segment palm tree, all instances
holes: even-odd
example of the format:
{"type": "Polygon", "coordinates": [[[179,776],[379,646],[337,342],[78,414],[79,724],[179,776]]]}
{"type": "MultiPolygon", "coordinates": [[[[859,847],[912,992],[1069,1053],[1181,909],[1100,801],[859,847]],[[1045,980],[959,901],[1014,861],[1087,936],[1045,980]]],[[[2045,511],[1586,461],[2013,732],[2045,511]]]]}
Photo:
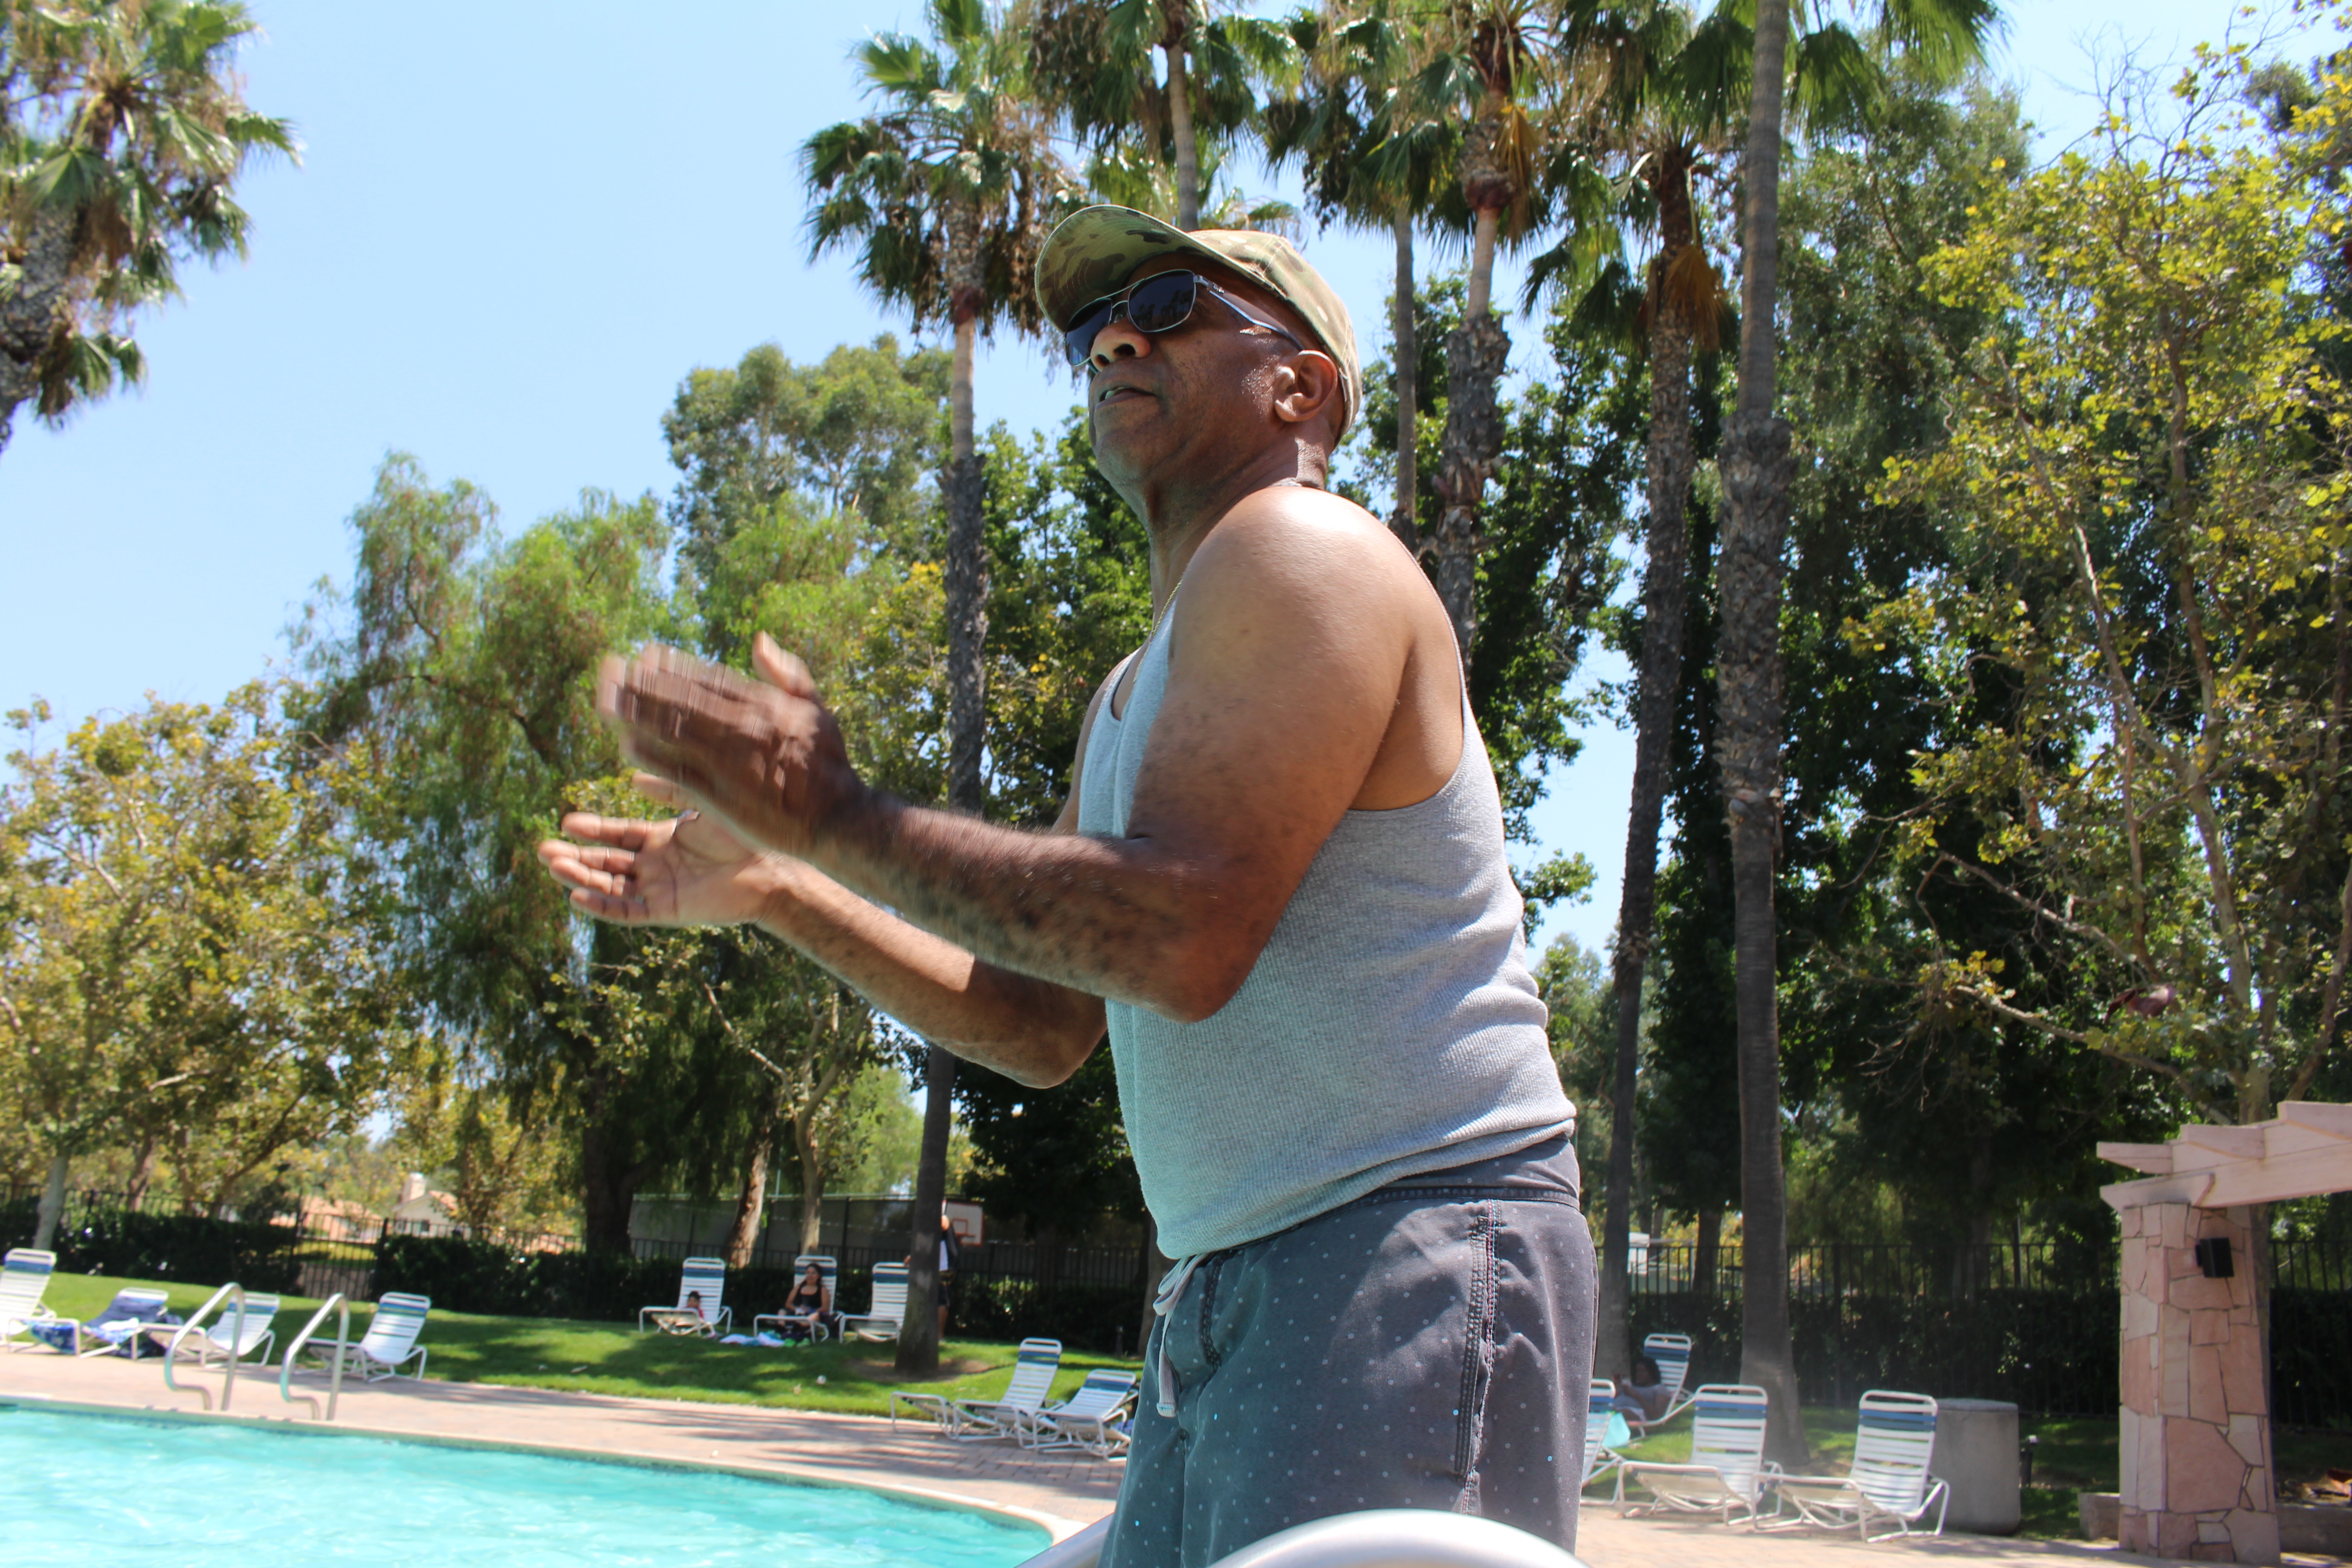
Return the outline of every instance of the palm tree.
{"type": "MultiPolygon", "coordinates": [[[[1789,0],[1755,0],[1751,100],[1743,163],[1742,318],[1737,404],[1717,458],[1727,502],[1718,585],[1721,616],[1717,667],[1721,775],[1730,833],[1735,902],[1735,987],[1742,1135],[1743,1380],[1765,1387],[1771,1396],[1767,1453],[1786,1465],[1806,1460],[1789,1325],[1777,1008],[1775,863],[1780,837],[1783,676],[1779,639],[1790,488],[1795,468],[1790,424],[1775,414],[1779,175],[1785,102],[1792,79],[1816,115],[1833,95],[1808,86],[1817,80],[1867,89],[1873,56],[1843,25],[1812,15],[1813,26],[1792,40],[1789,0]]],[[[1931,65],[1955,67],[1980,56],[1984,35],[1998,16],[1991,0],[1880,0],[1874,23],[1878,46],[1913,50],[1931,65]]]]}
{"type": "MultiPolygon", "coordinates": [[[[1132,143],[1121,143],[1096,153],[1088,162],[1084,179],[1092,198],[1142,211],[1173,224],[1181,214],[1175,173],[1167,163],[1142,156],[1132,143]]],[[[1253,195],[1223,177],[1226,153],[1213,143],[1200,151],[1200,189],[1204,193],[1197,215],[1197,227],[1217,229],[1255,229],[1297,239],[1300,226],[1298,209],[1281,198],[1253,195]]]]}
{"type": "Polygon", "coordinates": [[[1540,132],[1528,107],[1539,71],[1528,0],[1454,0],[1431,24],[1431,49],[1406,94],[1385,121],[1391,136],[1373,151],[1374,159],[1391,163],[1408,154],[1405,141],[1431,121],[1452,120],[1459,128],[1457,173],[1472,233],[1463,325],[1447,338],[1447,419],[1433,488],[1442,506],[1435,535],[1425,545],[1431,575],[1450,616],[1465,668],[1472,658],[1475,634],[1475,582],[1483,539],[1478,526],[1485,486],[1500,455],[1503,433],[1496,390],[1508,356],[1509,338],[1490,309],[1494,258],[1499,240],[1522,237],[1532,227],[1540,132]]]}
{"type": "Polygon", "coordinates": [[[1636,1114],[1635,1095],[1643,985],[1654,921],[1657,857],[1677,695],[1682,679],[1688,569],[1686,507],[1696,461],[1691,411],[1692,355],[1715,347],[1723,299],[1718,273],[1705,253],[1692,180],[1725,150],[1740,105],[1719,68],[1727,21],[1720,13],[1696,26],[1689,6],[1668,0],[1632,5],[1570,0],[1559,14],[1558,41],[1565,74],[1580,94],[1568,134],[1585,147],[1622,194],[1618,223],[1655,236],[1655,247],[1637,289],[1621,258],[1603,248],[1619,224],[1584,229],[1533,262],[1528,294],[1551,285],[1577,296],[1588,315],[1633,315],[1649,363],[1651,386],[1641,660],[1637,677],[1636,749],[1613,972],[1616,1038],[1595,1363],[1604,1373],[1620,1376],[1631,1371],[1629,1244],[1636,1114]]]}
{"type": "Polygon", "coordinates": [[[1302,164],[1308,198],[1319,220],[1387,228],[1393,237],[1396,260],[1391,326],[1398,416],[1396,492],[1391,527],[1410,549],[1419,544],[1414,236],[1416,220],[1435,204],[1440,170],[1451,164],[1456,128],[1451,119],[1417,117],[1410,88],[1425,47],[1422,28],[1391,0],[1373,0],[1368,5],[1334,4],[1323,11],[1301,10],[1286,24],[1306,68],[1299,92],[1270,101],[1265,114],[1267,156],[1277,168],[1294,161],[1302,164]]]}
{"type": "Polygon", "coordinates": [[[47,420],[144,374],[144,359],[125,327],[139,309],[176,295],[175,267],[182,258],[245,255],[249,218],[234,199],[235,181],[256,154],[299,155],[290,123],[250,111],[231,68],[237,46],[258,29],[241,5],[217,1],[0,0],[0,449],[5,449],[16,412],[28,402],[47,420]]]}
{"type": "MultiPolygon", "coordinates": [[[[973,430],[973,363],[977,336],[1003,322],[1033,333],[1045,326],[1033,287],[1034,258],[1053,222],[1071,205],[1075,184],[1026,89],[1024,37],[978,0],[929,0],[930,42],[896,34],[877,35],[853,54],[877,112],[818,131],[802,155],[814,205],[809,219],[813,258],[855,247],[859,280],[879,300],[906,309],[919,325],[945,321],[955,336],[950,382],[950,460],[943,483],[949,520],[945,581],[950,637],[950,804],[974,816],[982,810],[987,566],[982,514],[984,478],[973,430]]],[[[940,1349],[932,1302],[955,1059],[935,1045],[928,1050],[926,1120],[914,1207],[910,1307],[897,1354],[901,1371],[935,1371],[940,1349]]]]}
{"type": "Polygon", "coordinates": [[[1202,138],[1227,139],[1256,121],[1258,83],[1284,79],[1296,66],[1288,37],[1276,24],[1249,16],[1218,14],[1211,0],[1040,0],[1022,16],[1030,35],[1031,81],[1066,121],[1074,135],[1097,155],[1139,143],[1148,160],[1173,164],[1174,224],[1186,231],[1201,227],[1204,178],[1202,138]],[[1163,58],[1164,87],[1150,61],[1155,48],[1163,58]]]}

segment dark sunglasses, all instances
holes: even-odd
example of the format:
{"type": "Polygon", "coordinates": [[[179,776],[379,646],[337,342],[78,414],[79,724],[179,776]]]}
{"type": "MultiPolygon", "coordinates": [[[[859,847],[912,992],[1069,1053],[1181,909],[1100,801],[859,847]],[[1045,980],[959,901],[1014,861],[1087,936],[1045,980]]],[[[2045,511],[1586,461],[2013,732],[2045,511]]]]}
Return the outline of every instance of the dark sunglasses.
{"type": "Polygon", "coordinates": [[[1280,335],[1303,351],[1307,347],[1296,335],[1276,323],[1254,314],[1234,298],[1199,275],[1189,271],[1166,271],[1144,279],[1120,295],[1108,296],[1091,304],[1064,333],[1068,362],[1075,370],[1088,368],[1097,336],[1123,316],[1140,332],[1154,334],[1171,331],[1190,320],[1202,292],[1214,297],[1245,321],[1280,335]]]}

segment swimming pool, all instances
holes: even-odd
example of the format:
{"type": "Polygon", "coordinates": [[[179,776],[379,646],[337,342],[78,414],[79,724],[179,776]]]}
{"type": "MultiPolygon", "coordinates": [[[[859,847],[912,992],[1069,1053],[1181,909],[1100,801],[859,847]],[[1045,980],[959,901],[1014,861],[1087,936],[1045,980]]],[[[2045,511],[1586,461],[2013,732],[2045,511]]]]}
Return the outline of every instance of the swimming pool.
{"type": "Polygon", "coordinates": [[[130,1565],[239,1561],[282,1563],[331,1561],[385,1568],[480,1563],[507,1568],[689,1568],[758,1563],[763,1568],[1010,1568],[1049,1542],[1042,1527],[969,1510],[924,1505],[870,1490],[761,1480],[719,1473],[448,1447],[288,1428],[87,1415],[0,1403],[0,1496],[6,1496],[6,1554],[16,1563],[130,1565]]]}

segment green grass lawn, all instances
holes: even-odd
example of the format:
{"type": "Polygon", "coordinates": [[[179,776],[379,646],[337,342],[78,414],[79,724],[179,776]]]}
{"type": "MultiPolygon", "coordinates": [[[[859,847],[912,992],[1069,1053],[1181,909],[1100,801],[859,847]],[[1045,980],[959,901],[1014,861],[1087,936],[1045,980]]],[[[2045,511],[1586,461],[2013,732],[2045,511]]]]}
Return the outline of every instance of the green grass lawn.
{"type": "MultiPolygon", "coordinates": [[[[781,1349],[727,1345],[692,1337],[637,1333],[630,1324],[481,1316],[434,1310],[420,1341],[428,1350],[428,1378],[664,1399],[680,1399],[887,1415],[894,1388],[974,1398],[1002,1394],[1016,1355],[1013,1344],[950,1340],[943,1347],[940,1377],[903,1380],[892,1368],[893,1346],[867,1342],[781,1349]]],[[[157,1284],[169,1290],[171,1309],[184,1315],[199,1307],[211,1292],[207,1287],[60,1273],[52,1279],[46,1300],[59,1314],[86,1320],[106,1306],[120,1288],[157,1284]]],[[[1051,1397],[1067,1398],[1094,1367],[1139,1368],[1139,1362],[1069,1351],[1063,1359],[1051,1397]]],[[[314,1299],[287,1297],[277,1321],[281,1348],[320,1305],[314,1299]]],[[[351,1329],[354,1339],[363,1332],[373,1308],[354,1303],[351,1329]]]]}
{"type": "MultiPolygon", "coordinates": [[[[2021,1417],[2020,1437],[2036,1436],[2033,1485],[2023,1491],[2021,1536],[2081,1539],[2077,1495],[2082,1490],[2113,1491],[2118,1488],[2119,1424],[2111,1418],[2021,1417]]],[[[2296,1481],[2318,1479],[2327,1467],[2352,1468],[2352,1433],[2277,1432],[2275,1457],[2283,1490],[2296,1481]]],[[[1802,1414],[1816,1473],[1843,1474],[1852,1459],[1856,1415],[1854,1410],[1807,1406],[1802,1414]]],[[[1664,1463],[1687,1462],[1693,1425],[1686,1417],[1622,1450],[1629,1458],[1664,1463]]],[[[1588,1496],[1604,1496],[1614,1479],[1606,1478],[1588,1496]]]]}

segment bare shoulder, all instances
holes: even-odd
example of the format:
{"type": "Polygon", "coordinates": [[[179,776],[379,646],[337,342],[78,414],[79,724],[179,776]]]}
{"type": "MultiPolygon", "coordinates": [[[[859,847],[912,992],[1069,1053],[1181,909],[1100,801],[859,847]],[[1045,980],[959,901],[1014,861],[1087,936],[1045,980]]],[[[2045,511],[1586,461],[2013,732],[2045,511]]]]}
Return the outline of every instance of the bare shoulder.
{"type": "Polygon", "coordinates": [[[1423,571],[1391,531],[1365,510],[1345,498],[1317,490],[1286,488],[1257,491],[1235,506],[1202,543],[1187,570],[1181,609],[1190,619],[1210,602],[1244,605],[1272,601],[1310,616],[1322,610],[1368,623],[1393,619],[1400,633],[1420,618],[1413,612],[1423,607],[1443,613],[1423,571]]]}

